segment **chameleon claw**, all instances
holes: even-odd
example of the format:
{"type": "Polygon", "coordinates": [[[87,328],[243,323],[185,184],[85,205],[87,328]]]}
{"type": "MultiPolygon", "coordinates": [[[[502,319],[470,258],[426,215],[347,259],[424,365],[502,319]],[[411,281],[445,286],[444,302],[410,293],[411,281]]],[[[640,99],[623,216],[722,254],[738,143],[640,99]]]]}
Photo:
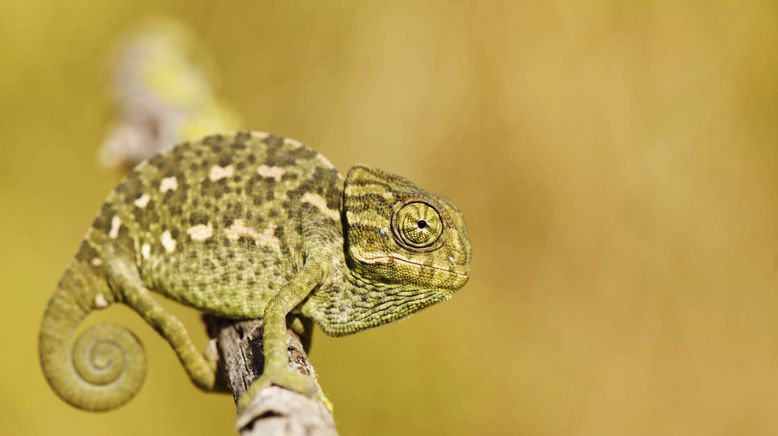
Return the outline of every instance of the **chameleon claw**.
{"type": "Polygon", "coordinates": [[[325,399],[324,404],[331,410],[331,405],[327,399],[323,395],[317,383],[309,377],[299,373],[286,370],[281,371],[272,371],[264,373],[252,383],[244,394],[240,398],[238,402],[238,407],[239,413],[245,409],[256,395],[264,389],[272,385],[278,386],[310,397],[318,396],[325,399]]]}

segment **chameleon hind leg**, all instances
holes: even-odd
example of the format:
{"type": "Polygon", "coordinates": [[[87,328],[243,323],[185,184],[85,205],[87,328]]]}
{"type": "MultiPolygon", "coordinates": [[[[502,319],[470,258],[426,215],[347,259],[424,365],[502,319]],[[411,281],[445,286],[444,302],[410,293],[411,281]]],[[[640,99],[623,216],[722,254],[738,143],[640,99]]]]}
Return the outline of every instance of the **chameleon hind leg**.
{"type": "Polygon", "coordinates": [[[170,343],[193,383],[199,388],[206,391],[213,391],[216,387],[217,356],[213,353],[202,353],[198,351],[188,334],[184,325],[180,320],[165,310],[151,295],[151,291],[146,288],[136,270],[125,265],[116,265],[112,270],[113,278],[119,289],[119,294],[124,303],[133,309],[163,337],[166,341],[170,343]]]}

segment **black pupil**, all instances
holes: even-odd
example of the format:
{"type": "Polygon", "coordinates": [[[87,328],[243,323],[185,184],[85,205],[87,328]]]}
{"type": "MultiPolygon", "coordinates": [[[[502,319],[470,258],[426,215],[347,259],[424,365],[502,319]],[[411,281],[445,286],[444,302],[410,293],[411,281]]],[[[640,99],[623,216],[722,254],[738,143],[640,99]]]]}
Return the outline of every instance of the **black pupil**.
{"type": "Polygon", "coordinates": [[[419,220],[417,224],[419,229],[423,229],[426,228],[427,224],[428,223],[424,220],[419,220]]]}

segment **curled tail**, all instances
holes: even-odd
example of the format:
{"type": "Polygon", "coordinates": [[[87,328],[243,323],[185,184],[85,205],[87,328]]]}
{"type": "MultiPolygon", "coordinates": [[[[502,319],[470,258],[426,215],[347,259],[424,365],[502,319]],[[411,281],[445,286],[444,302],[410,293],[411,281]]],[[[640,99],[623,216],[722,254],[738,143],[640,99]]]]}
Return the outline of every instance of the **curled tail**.
{"type": "Polygon", "coordinates": [[[92,326],[76,337],[76,332],[82,320],[93,310],[105,307],[115,300],[104,280],[97,278],[81,264],[75,262],[65,274],[51,298],[43,318],[39,338],[39,351],[41,366],[50,386],[65,401],[78,408],[93,411],[106,411],[120,406],[130,400],[140,389],[146,375],[146,359],[144,349],[138,338],[126,329],[115,324],[100,324],[92,326]]]}

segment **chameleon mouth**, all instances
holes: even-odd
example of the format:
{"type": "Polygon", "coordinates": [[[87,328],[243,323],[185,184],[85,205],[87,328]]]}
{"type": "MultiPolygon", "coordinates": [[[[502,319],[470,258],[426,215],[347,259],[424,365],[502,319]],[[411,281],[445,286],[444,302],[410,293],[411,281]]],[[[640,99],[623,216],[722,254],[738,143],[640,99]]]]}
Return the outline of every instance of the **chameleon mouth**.
{"type": "Polygon", "coordinates": [[[366,258],[365,261],[367,263],[388,263],[392,260],[397,261],[403,263],[415,265],[424,268],[432,269],[443,272],[449,274],[453,274],[463,278],[468,278],[469,274],[466,272],[462,272],[454,270],[451,270],[431,265],[427,265],[404,258],[395,256],[377,256],[379,257],[366,258]]]}

